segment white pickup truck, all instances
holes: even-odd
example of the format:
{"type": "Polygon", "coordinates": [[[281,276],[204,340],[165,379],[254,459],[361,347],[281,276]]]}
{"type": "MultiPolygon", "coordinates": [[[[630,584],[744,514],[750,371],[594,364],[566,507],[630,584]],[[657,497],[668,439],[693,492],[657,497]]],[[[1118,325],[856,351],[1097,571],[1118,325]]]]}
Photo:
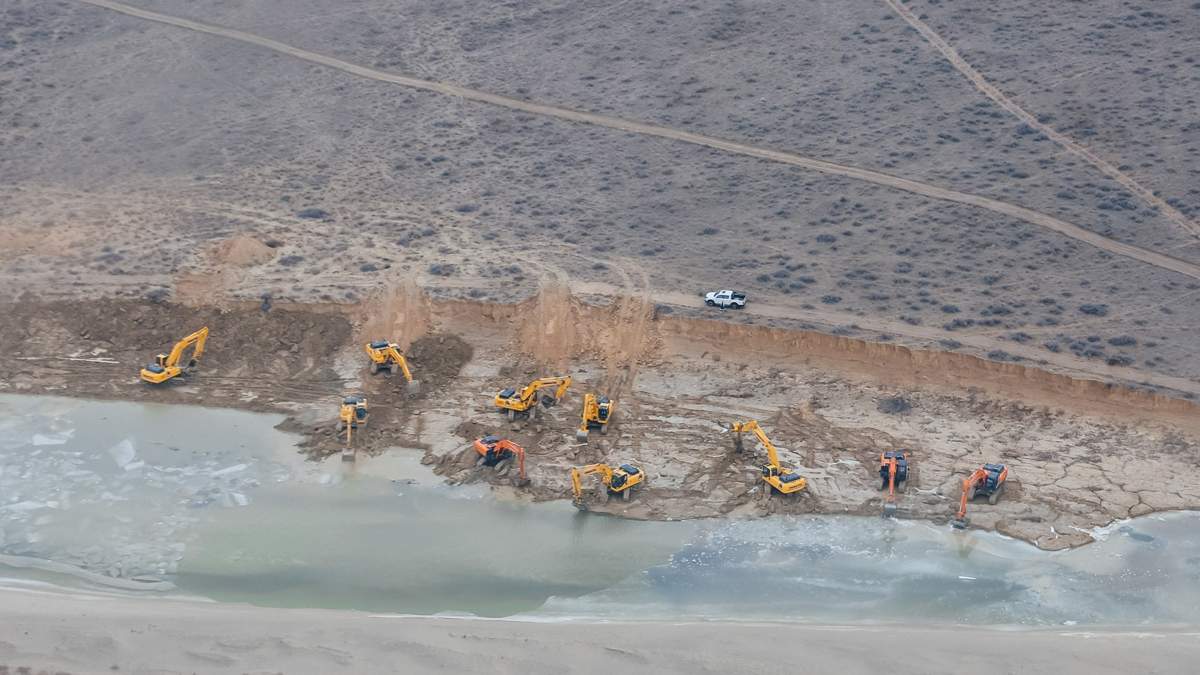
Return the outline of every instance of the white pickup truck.
{"type": "Polygon", "coordinates": [[[745,293],[729,290],[722,290],[718,291],[710,292],[705,295],[705,301],[706,305],[723,308],[728,308],[743,309],[746,304],[747,297],[745,293]]]}

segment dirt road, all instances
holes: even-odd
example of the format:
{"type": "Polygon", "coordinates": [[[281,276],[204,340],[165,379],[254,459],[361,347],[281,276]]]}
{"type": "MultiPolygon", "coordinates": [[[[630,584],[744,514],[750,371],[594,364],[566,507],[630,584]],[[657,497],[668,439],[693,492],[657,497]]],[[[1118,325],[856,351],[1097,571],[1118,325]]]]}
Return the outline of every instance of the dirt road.
{"type": "Polygon", "coordinates": [[[883,0],[886,4],[909,24],[983,94],[1023,122],[1090,164],[1123,186],[1153,208],[1157,209],[1178,225],[1195,235],[1200,235],[1200,226],[1133,178],[1092,151],[1038,120],[1036,116],[1023,108],[992,84],[957,52],[950,44],[899,0],[883,0]]]}
{"type": "Polygon", "coordinates": [[[1200,280],[1200,266],[1157,252],[1117,241],[1051,216],[1023,207],[987,197],[965,193],[875,171],[743,144],[666,127],[521,100],[450,84],[403,76],[366,67],[235,29],[221,27],[141,9],[110,0],[78,0],[84,3],[143,19],[252,44],[300,59],[346,72],[361,77],[568,121],[594,125],[631,133],[663,138],[864,181],[936,199],[978,207],[1034,224],[1119,255],[1200,280]]]}
{"type": "MultiPolygon", "coordinates": [[[[1026,345],[1009,340],[1003,340],[984,334],[973,335],[947,332],[937,327],[913,325],[880,317],[858,316],[835,310],[819,308],[807,309],[798,306],[769,304],[751,300],[745,310],[726,310],[765,318],[814,323],[833,328],[852,324],[863,330],[898,336],[934,341],[952,337],[962,344],[987,352],[998,350],[1036,362],[1043,362],[1062,372],[1078,375],[1099,377],[1109,380],[1142,383],[1188,393],[1200,395],[1200,384],[1187,378],[1158,374],[1127,367],[1114,366],[1064,353],[1053,353],[1033,345],[1026,345]]],[[[703,298],[698,295],[668,291],[654,291],[650,297],[656,304],[701,309],[705,307],[703,298]]],[[[623,290],[614,286],[597,282],[581,282],[571,285],[575,292],[617,296],[623,290]]],[[[724,310],[712,309],[715,314],[724,310]]]]}

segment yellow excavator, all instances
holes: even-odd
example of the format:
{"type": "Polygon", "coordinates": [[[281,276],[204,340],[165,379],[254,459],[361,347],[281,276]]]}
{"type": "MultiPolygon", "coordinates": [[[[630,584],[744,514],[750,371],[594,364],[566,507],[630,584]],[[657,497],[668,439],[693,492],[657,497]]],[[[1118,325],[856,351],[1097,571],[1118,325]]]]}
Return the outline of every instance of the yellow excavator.
{"type": "Polygon", "coordinates": [[[494,398],[495,405],[501,410],[506,412],[509,420],[513,421],[518,413],[526,413],[531,420],[536,417],[537,406],[539,402],[547,406],[555,404],[564,396],[572,381],[570,376],[544,377],[535,380],[520,390],[512,388],[505,389],[497,393],[494,398]],[[552,398],[550,395],[539,397],[538,392],[543,389],[555,387],[552,398]]]}
{"type": "Polygon", "coordinates": [[[342,401],[337,429],[338,433],[345,431],[347,446],[351,443],[353,430],[367,425],[369,413],[366,398],[359,396],[347,396],[342,401]]]}
{"type": "Polygon", "coordinates": [[[601,434],[607,434],[609,424],[615,411],[615,402],[605,396],[589,393],[584,396],[581,425],[576,432],[576,441],[587,443],[590,429],[598,428],[601,434]]]}
{"type": "Polygon", "coordinates": [[[204,327],[179,341],[173,348],[170,354],[157,354],[155,363],[150,364],[140,370],[140,376],[143,381],[154,384],[160,384],[180,375],[190,375],[197,367],[204,350],[209,331],[208,327],[204,327]],[[194,345],[194,349],[185,367],[179,365],[185,350],[194,345]]]}
{"type": "Polygon", "coordinates": [[[768,498],[773,490],[785,495],[796,493],[804,490],[807,485],[807,480],[792,468],[780,466],[777,450],[761,428],[755,419],[731,424],[730,430],[735,434],[734,438],[735,450],[740,454],[744,449],[742,437],[743,432],[752,432],[767,451],[768,457],[768,464],[761,466],[762,479],[772,488],[767,493],[768,498]]]}
{"type": "Polygon", "coordinates": [[[400,351],[397,344],[384,340],[371,342],[365,345],[365,350],[371,361],[369,368],[371,374],[375,374],[382,370],[386,370],[393,374],[398,367],[407,382],[408,394],[414,395],[420,392],[420,382],[415,380],[407,364],[407,360],[400,351]]]}
{"type": "Polygon", "coordinates": [[[575,467],[570,470],[573,494],[573,505],[578,509],[584,511],[588,510],[583,495],[582,476],[592,474],[599,474],[603,485],[605,489],[604,494],[605,498],[618,495],[627,501],[631,498],[633,488],[645,482],[645,473],[641,468],[631,464],[622,464],[615,468],[603,463],[598,463],[579,467],[575,467]]]}

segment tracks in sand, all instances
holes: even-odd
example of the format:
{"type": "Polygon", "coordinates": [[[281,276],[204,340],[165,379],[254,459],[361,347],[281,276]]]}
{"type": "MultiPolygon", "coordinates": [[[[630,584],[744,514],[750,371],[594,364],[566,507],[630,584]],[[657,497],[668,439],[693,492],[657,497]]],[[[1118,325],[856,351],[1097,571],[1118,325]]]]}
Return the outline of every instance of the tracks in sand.
{"type": "Polygon", "coordinates": [[[1117,182],[1178,225],[1192,234],[1200,236],[1200,226],[1135,179],[1092,151],[1040,121],[1035,115],[1027,111],[992,84],[954,49],[950,44],[899,0],[883,0],[892,10],[909,24],[979,91],[1005,110],[1073,154],[1079,157],[1117,182]]]}
{"type": "Polygon", "coordinates": [[[299,59],[342,71],[360,77],[567,121],[598,126],[625,132],[677,141],[739,155],[757,158],[867,182],[932,198],[977,207],[1028,222],[1119,255],[1200,280],[1200,266],[1154,251],[1114,240],[1057,218],[1023,207],[983,196],[966,193],[880,172],[744,144],[671,128],[561,107],[536,103],[451,84],[404,76],[359,65],[240,30],[213,25],[142,9],[111,0],[77,0],[83,3],[142,19],[251,44],[299,59]]]}

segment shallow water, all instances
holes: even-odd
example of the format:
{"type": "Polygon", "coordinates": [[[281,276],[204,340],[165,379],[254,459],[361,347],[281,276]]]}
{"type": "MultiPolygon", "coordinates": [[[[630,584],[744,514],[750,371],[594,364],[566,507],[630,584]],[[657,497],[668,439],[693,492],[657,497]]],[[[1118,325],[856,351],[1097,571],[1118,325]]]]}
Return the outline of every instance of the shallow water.
{"type": "Polygon", "coordinates": [[[1105,541],[1072,551],[1050,553],[991,533],[961,532],[920,522],[848,517],[799,517],[730,522],[650,523],[579,514],[565,502],[532,504],[494,499],[482,486],[442,486],[406,450],[352,464],[301,462],[289,436],[272,429],[279,417],[222,410],[0,395],[0,552],[15,562],[55,561],[59,570],[0,567],[0,583],[99,589],[98,578],[171,582],[177,593],[273,606],[335,607],[394,613],[468,613],[542,620],[597,619],[684,619],[918,622],[1045,625],[1200,622],[1200,515],[1164,514],[1112,526],[1098,533],[1105,541]]]}

